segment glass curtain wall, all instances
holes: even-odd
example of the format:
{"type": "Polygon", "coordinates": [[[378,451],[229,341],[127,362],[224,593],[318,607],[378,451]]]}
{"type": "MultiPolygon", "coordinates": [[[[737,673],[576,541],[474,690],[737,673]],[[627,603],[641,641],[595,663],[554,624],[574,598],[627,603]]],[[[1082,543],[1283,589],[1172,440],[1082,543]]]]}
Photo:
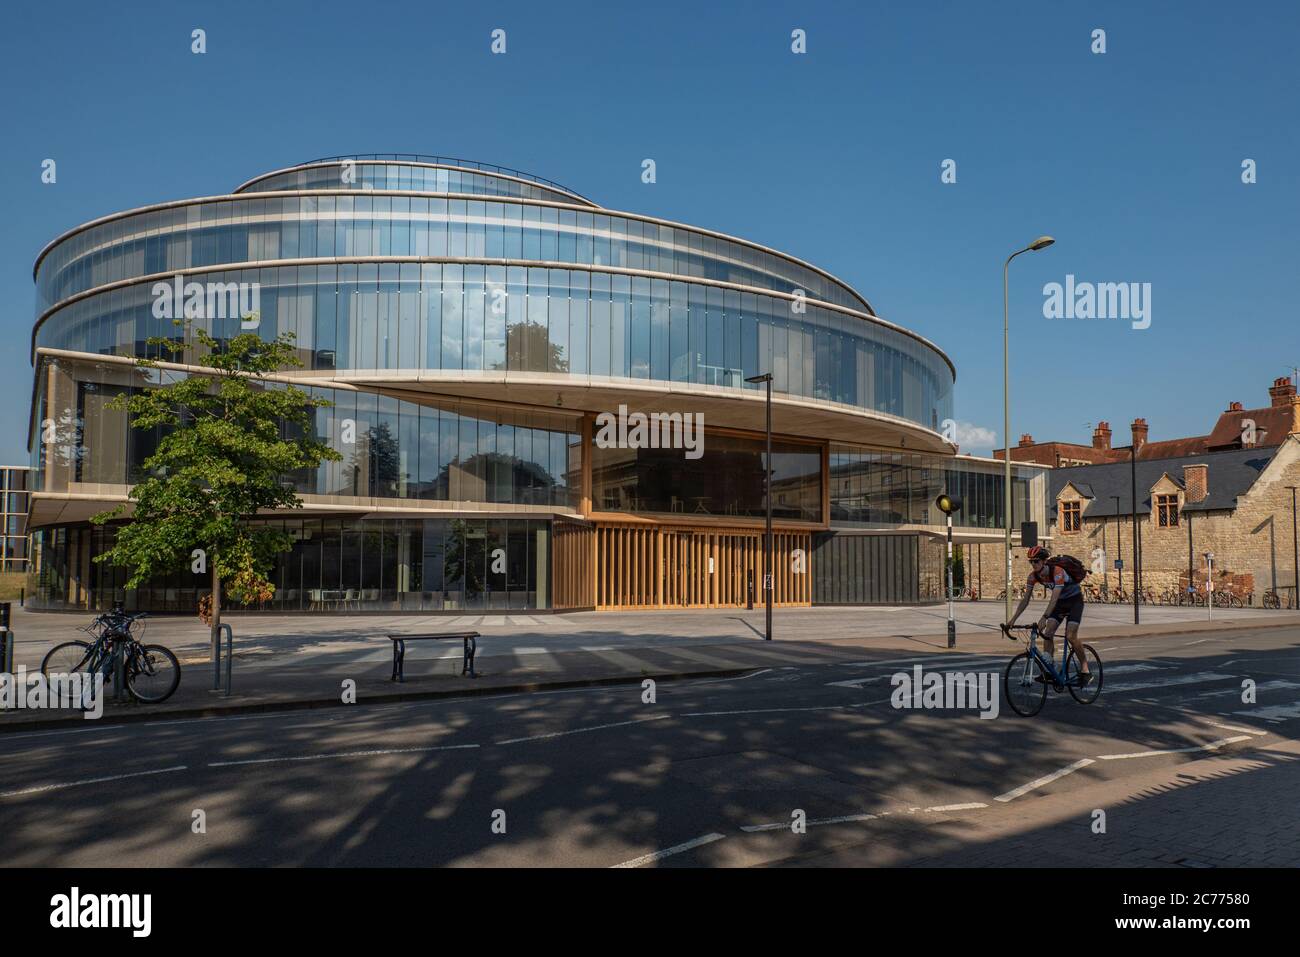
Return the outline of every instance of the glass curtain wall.
{"type": "MultiPolygon", "coordinates": [[[[267,523],[285,531],[292,537],[292,549],[279,556],[270,577],[276,589],[273,600],[259,608],[282,611],[336,613],[355,611],[476,611],[550,608],[550,524],[547,520],[516,518],[363,519],[335,518],[289,519],[267,523]]],[[[200,597],[211,590],[210,574],[195,575],[187,567],[157,578],[137,590],[125,591],[126,571],[92,560],[112,545],[115,527],[76,526],[41,529],[33,533],[33,561],[28,575],[29,600],[34,607],[103,609],[122,599],[129,609],[193,613],[200,597]]]]}

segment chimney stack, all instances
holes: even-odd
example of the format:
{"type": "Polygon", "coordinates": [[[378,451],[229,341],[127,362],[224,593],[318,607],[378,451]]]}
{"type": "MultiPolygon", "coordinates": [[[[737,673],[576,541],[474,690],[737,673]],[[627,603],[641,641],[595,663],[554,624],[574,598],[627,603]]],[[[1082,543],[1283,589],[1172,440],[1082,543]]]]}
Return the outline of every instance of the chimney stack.
{"type": "Polygon", "coordinates": [[[1292,398],[1296,396],[1296,387],[1288,377],[1280,377],[1275,380],[1269,391],[1272,407],[1287,407],[1292,405],[1292,398]]]}
{"type": "Polygon", "coordinates": [[[1203,501],[1208,496],[1208,464],[1196,464],[1194,465],[1184,465],[1183,470],[1186,502],[1190,504],[1203,501]]]}
{"type": "Polygon", "coordinates": [[[1034,445],[1034,440],[1030,434],[1026,433],[1021,435],[1018,445],[1021,447],[1029,447],[1034,445]]]}
{"type": "Polygon", "coordinates": [[[1098,423],[1094,431],[1092,439],[1092,445],[1094,449],[1101,450],[1110,450],[1111,446],[1111,437],[1112,433],[1110,428],[1108,422],[1103,421],[1098,423]]]}
{"type": "Polygon", "coordinates": [[[1147,422],[1144,418],[1137,418],[1131,423],[1132,441],[1135,452],[1140,453],[1147,441],[1149,429],[1147,422]]]}
{"type": "Polygon", "coordinates": [[[1229,408],[1225,411],[1230,412],[1236,412],[1243,411],[1243,406],[1241,402],[1237,401],[1230,402],[1229,408]]]}

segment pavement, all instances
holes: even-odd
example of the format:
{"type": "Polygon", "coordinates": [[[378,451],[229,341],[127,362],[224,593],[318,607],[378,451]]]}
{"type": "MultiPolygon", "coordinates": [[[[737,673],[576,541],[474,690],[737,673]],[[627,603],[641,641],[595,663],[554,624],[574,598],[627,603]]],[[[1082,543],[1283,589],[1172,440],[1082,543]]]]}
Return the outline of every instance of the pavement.
{"type": "MultiPolygon", "coordinates": [[[[236,637],[231,695],[214,694],[208,630],[194,617],[149,618],[142,640],[171,647],[182,664],[182,681],[174,697],[159,705],[107,702],[102,720],[111,722],[228,713],[344,706],[345,683],[352,681],[358,702],[371,704],[427,697],[451,697],[694,677],[718,677],[820,659],[851,661],[870,651],[898,652],[915,647],[946,647],[947,606],[777,608],[772,642],[763,642],[763,609],[498,615],[378,616],[229,615],[236,637]],[[404,683],[391,682],[392,645],[385,635],[467,630],[480,631],[476,679],[461,676],[462,649],[459,642],[412,642],[407,645],[404,683]]],[[[1300,612],[1216,609],[1211,621],[1203,608],[1144,606],[1135,627],[1130,606],[1089,605],[1084,619],[1087,638],[1154,636],[1226,627],[1271,628],[1300,623],[1300,612]]],[[[35,612],[14,608],[15,664],[35,675],[46,652],[60,642],[83,637],[76,629],[91,620],[89,614],[35,612]]],[[[958,647],[1008,655],[1012,649],[996,630],[1004,607],[998,602],[956,603],[958,647]]],[[[80,714],[72,711],[0,710],[0,732],[85,723],[80,714]]],[[[1021,621],[1032,621],[1043,603],[1034,603],[1021,621]]]]}
{"type": "MultiPolygon", "coordinates": [[[[1091,705],[1052,693],[1038,716],[1023,719],[1003,706],[989,717],[964,707],[900,708],[894,685],[918,665],[927,672],[986,675],[999,682],[1014,644],[973,627],[952,652],[937,640],[894,634],[854,636],[849,618],[815,609],[776,615],[792,637],[771,644],[745,639],[769,659],[737,675],[638,683],[195,718],[161,716],[132,726],[105,722],[0,733],[0,816],[7,866],[501,866],[667,867],[776,866],[983,866],[1296,867],[1300,858],[1300,624],[1276,619],[1272,628],[1168,622],[1169,632],[1089,638],[1104,662],[1101,696],[1091,705]]],[[[713,634],[700,646],[739,657],[741,644],[713,634]]],[[[639,645],[636,657],[681,645],[664,627],[662,642],[639,645]]],[[[500,666],[539,656],[502,652],[500,666]]]]}

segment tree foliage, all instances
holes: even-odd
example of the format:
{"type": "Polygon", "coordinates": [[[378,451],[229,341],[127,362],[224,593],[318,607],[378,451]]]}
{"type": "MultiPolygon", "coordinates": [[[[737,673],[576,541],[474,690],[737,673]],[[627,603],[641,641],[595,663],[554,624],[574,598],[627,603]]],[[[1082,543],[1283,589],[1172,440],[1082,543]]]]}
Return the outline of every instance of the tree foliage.
{"type": "MultiPolygon", "coordinates": [[[[163,428],[156,451],[144,462],[146,476],[131,488],[132,521],[119,529],[114,546],[98,559],[130,570],[127,588],[136,588],[155,575],[189,568],[193,549],[204,549],[208,565],[233,598],[244,603],[268,600],[275,590],[267,578],[276,555],[292,547],[288,534],[248,520],[264,510],[299,508],[302,504],[288,478],[295,470],[316,468],[322,460],[339,460],[340,454],[313,437],[313,409],[331,404],[291,385],[268,381],[268,374],[302,365],[294,352],[292,333],[267,341],[253,333],[243,333],[224,343],[189,322],[184,340],[150,339],[176,357],[197,344],[207,349],[189,362],[204,372],[162,370],[154,359],[136,360],[148,384],[113,400],[114,407],[128,411],[134,429],[163,428]]],[[[125,505],[91,518],[101,525],[125,515],[125,505]]]]}

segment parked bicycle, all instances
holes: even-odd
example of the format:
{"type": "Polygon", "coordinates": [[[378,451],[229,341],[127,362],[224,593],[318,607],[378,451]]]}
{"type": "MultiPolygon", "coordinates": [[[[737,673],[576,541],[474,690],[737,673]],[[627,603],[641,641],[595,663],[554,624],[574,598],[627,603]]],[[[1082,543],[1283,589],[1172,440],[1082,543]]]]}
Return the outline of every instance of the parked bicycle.
{"type": "Polygon", "coordinates": [[[120,655],[126,690],[140,703],[158,703],[166,700],[174,693],[180,682],[181,670],[176,656],[165,646],[140,643],[147,613],[129,614],[119,604],[81,629],[92,637],[92,642],[74,640],[57,645],[46,654],[41,665],[42,675],[84,673],[90,675],[103,674],[105,684],[112,683],[117,673],[117,663],[120,655]]]}
{"type": "Polygon", "coordinates": [[[1266,609],[1281,609],[1281,600],[1278,592],[1274,589],[1270,588],[1265,591],[1262,602],[1262,606],[1266,609]]]}
{"type": "Polygon", "coordinates": [[[1036,715],[1044,705],[1049,685],[1056,694],[1067,689],[1075,700],[1083,704],[1092,704],[1100,694],[1103,680],[1102,662],[1092,645],[1083,644],[1091,680],[1080,688],[1078,657],[1069,642],[1062,636],[1056,636],[1061,640],[1063,655],[1059,672],[1050,658],[1037,648],[1038,629],[1035,623],[1027,626],[1015,626],[1001,625],[1003,633],[1012,640],[1020,640],[1026,642],[1026,651],[1017,655],[1010,661],[1004,674],[1004,694],[1009,705],[1019,715],[1029,717],[1036,715]],[[1024,632],[1019,637],[1015,632],[1024,632]]]}

